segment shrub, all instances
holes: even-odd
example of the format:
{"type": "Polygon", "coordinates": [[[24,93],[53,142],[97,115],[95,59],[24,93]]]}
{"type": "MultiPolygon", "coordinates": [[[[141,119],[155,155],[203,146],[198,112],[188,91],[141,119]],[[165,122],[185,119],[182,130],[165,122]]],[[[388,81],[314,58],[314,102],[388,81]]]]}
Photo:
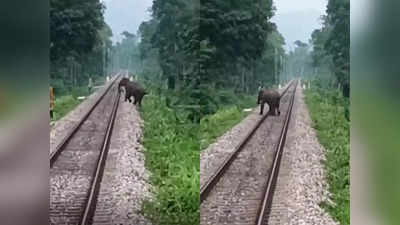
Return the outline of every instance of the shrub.
{"type": "Polygon", "coordinates": [[[200,157],[199,159],[198,123],[193,123],[185,118],[185,112],[178,112],[166,106],[165,98],[161,98],[149,95],[145,97],[141,113],[145,122],[144,135],[144,145],[146,149],[146,167],[152,172],[151,181],[155,188],[154,192],[156,197],[154,202],[146,202],[144,205],[145,214],[152,220],[154,224],[166,225],[179,224],[186,225],[199,224],[200,211],[199,210],[200,202],[199,195],[200,157]]]}
{"type": "Polygon", "coordinates": [[[350,124],[346,117],[346,110],[349,106],[348,100],[342,97],[340,93],[335,90],[329,90],[316,87],[305,91],[306,101],[310,111],[313,124],[320,142],[326,148],[326,158],[325,165],[327,173],[327,180],[329,184],[329,190],[332,195],[331,197],[335,205],[324,202],[321,204],[332,216],[336,220],[342,224],[350,224],[350,193],[349,195],[350,179],[349,163],[350,155],[350,124]]]}

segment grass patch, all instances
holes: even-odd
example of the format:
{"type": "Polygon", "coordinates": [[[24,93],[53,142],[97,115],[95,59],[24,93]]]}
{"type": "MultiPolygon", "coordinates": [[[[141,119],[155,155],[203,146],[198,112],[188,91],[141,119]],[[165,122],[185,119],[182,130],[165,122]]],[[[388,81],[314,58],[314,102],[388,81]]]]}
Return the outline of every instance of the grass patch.
{"type": "MultiPolygon", "coordinates": [[[[200,136],[203,141],[203,146],[207,145],[244,118],[247,114],[242,111],[243,108],[249,108],[254,106],[256,102],[256,98],[249,96],[234,96],[233,102],[236,104],[219,104],[217,113],[203,117],[199,123],[194,123],[186,118],[190,118],[190,110],[185,111],[178,108],[174,110],[168,107],[167,101],[170,106],[177,98],[168,93],[168,101],[163,97],[159,97],[152,95],[146,96],[142,103],[141,114],[145,122],[144,133],[144,146],[146,149],[146,166],[152,174],[151,177],[151,182],[154,188],[153,192],[155,196],[154,202],[145,202],[143,205],[144,214],[155,224],[166,225],[195,225],[200,223],[200,192],[199,188],[200,184],[200,136]]],[[[220,100],[232,100],[230,93],[224,93],[220,100]]]]}
{"type": "Polygon", "coordinates": [[[231,106],[233,107],[228,107],[217,111],[215,114],[206,116],[201,119],[200,132],[200,149],[204,149],[212,143],[216,141],[215,140],[226,132],[243,119],[248,113],[241,110],[236,106],[231,106]]]}
{"type": "Polygon", "coordinates": [[[305,91],[306,100],[311,116],[319,141],[326,148],[326,159],[325,166],[327,173],[327,178],[329,185],[329,190],[332,195],[331,198],[334,204],[330,204],[324,201],[321,205],[332,217],[342,225],[346,225],[350,224],[350,173],[349,169],[350,147],[350,123],[345,117],[349,105],[348,101],[344,98],[336,91],[319,88],[313,88],[305,91]]]}
{"type": "Polygon", "coordinates": [[[242,110],[245,108],[250,108],[255,107],[256,103],[256,97],[252,96],[242,95],[234,96],[229,94],[229,98],[224,95],[221,98],[220,102],[227,102],[230,104],[222,106],[216,113],[209,115],[203,117],[200,122],[200,149],[205,149],[219,137],[229,130],[234,126],[245,118],[249,113],[242,110]]]}
{"type": "Polygon", "coordinates": [[[74,87],[67,93],[69,94],[61,95],[60,97],[56,97],[54,103],[54,108],[53,117],[50,121],[56,121],[60,119],[82,102],[82,100],[78,100],[77,97],[82,96],[88,96],[98,90],[92,89],[91,93],[89,93],[88,87],[84,86],[80,86],[82,87],[74,87]]]}
{"type": "Polygon", "coordinates": [[[64,116],[69,112],[74,109],[77,105],[81,103],[81,101],[71,95],[65,95],[67,96],[62,96],[57,98],[54,102],[53,117],[50,121],[54,121],[58,120],[64,116]]]}
{"type": "Polygon", "coordinates": [[[200,223],[200,199],[199,195],[200,177],[199,139],[198,138],[199,124],[191,122],[185,119],[187,115],[183,115],[167,107],[165,103],[165,99],[149,95],[145,97],[142,103],[141,114],[145,122],[144,133],[144,145],[146,149],[146,166],[151,172],[151,182],[154,187],[155,198],[154,202],[145,202],[143,206],[145,215],[155,224],[166,225],[178,224],[183,225],[192,225],[200,223]]]}

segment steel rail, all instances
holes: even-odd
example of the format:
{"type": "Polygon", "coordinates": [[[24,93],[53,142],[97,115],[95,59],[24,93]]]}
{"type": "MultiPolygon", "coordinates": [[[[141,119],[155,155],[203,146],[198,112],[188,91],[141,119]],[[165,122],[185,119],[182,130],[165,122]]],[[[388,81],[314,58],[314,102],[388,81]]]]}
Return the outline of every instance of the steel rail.
{"type": "Polygon", "coordinates": [[[292,110],[294,102],[298,81],[296,80],[294,91],[289,104],[289,109],[286,115],[285,121],[280,135],[279,142],[276,148],[274,159],[271,170],[264,193],[264,196],[259,208],[257,215],[255,224],[260,225],[265,224],[270,207],[271,206],[277,178],[279,173],[279,169],[285,143],[288,129],[292,113],[292,110]]]}
{"type": "Polygon", "coordinates": [[[94,214],[98,195],[102,178],[109,149],[110,143],[111,138],[114,125],[119,104],[120,94],[118,90],[115,98],[112,113],[110,117],[108,122],[106,134],[105,134],[100,155],[96,164],[96,168],[94,173],[94,177],[92,181],[85,206],[85,209],[83,213],[81,218],[80,225],[87,225],[92,223],[92,219],[94,214]]]}
{"type": "MultiPolygon", "coordinates": [[[[239,153],[244,147],[251,138],[255,132],[260,126],[268,116],[269,112],[262,117],[246,136],[241,141],[229,155],[221,164],[216,171],[207,181],[200,189],[200,203],[202,203],[207,197],[210,192],[232,163],[236,158],[239,153]]],[[[281,94],[281,97],[286,94],[287,90],[293,85],[294,81],[293,80],[281,94]]]]}
{"type": "Polygon", "coordinates": [[[111,81],[111,82],[102,95],[96,100],[95,104],[92,105],[89,111],[86,112],[86,113],[80,120],[67,134],[57,146],[55,150],[54,151],[50,153],[50,168],[52,168],[53,164],[69,142],[82,125],[87,119],[104,97],[109,91],[116,81],[120,77],[120,73],[118,73],[115,77],[115,79],[111,81]]]}

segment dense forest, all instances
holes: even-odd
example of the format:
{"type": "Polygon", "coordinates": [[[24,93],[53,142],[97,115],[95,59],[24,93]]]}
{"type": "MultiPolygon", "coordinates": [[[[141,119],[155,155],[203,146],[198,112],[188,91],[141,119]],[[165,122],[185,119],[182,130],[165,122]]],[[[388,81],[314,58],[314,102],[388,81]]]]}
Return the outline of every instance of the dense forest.
{"type": "Polygon", "coordinates": [[[103,76],[107,73],[107,66],[109,63],[112,46],[111,38],[112,34],[111,30],[104,21],[103,13],[104,13],[104,5],[97,0],[80,1],[80,0],[67,1],[59,0],[50,0],[50,61],[51,65],[50,72],[50,85],[53,86],[56,94],[64,94],[73,92],[78,87],[86,85],[90,76],[96,78],[103,76]]]}

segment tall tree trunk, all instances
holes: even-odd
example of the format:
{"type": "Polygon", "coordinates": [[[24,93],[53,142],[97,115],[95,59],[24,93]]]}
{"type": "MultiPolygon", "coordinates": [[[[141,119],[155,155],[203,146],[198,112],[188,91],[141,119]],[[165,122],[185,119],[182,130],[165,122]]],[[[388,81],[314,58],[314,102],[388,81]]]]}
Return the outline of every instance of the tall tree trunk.
{"type": "Polygon", "coordinates": [[[168,84],[168,89],[173,90],[175,89],[175,76],[171,75],[168,76],[168,82],[167,80],[168,84]]]}

